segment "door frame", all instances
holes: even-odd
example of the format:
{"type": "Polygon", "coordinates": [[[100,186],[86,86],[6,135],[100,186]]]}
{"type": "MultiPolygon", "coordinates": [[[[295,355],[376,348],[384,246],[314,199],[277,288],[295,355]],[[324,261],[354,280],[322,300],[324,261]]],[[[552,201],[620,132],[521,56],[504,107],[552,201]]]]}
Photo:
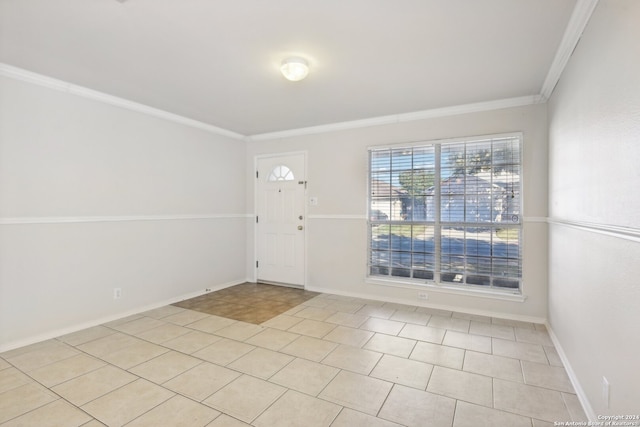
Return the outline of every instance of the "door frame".
{"type": "Polygon", "coordinates": [[[253,259],[252,263],[253,269],[253,281],[255,284],[258,280],[258,268],[256,264],[258,257],[259,239],[258,226],[255,219],[258,214],[258,178],[256,178],[256,172],[258,169],[258,164],[259,160],[264,159],[290,156],[299,155],[303,155],[304,169],[304,178],[305,184],[303,197],[304,213],[303,225],[304,241],[303,268],[304,270],[302,288],[305,290],[308,282],[308,264],[307,260],[308,246],[307,220],[308,216],[308,211],[307,194],[308,189],[307,185],[308,167],[308,152],[306,151],[292,151],[262,154],[258,154],[254,156],[252,176],[253,182],[253,205],[253,259]]]}

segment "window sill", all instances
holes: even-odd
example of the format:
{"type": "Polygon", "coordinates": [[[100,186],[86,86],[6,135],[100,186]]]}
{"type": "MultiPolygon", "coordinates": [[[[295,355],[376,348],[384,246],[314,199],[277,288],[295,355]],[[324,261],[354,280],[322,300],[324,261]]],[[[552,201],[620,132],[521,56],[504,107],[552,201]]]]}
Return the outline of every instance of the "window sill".
{"type": "Polygon", "coordinates": [[[521,303],[526,301],[527,296],[520,293],[510,292],[503,292],[472,288],[464,288],[456,286],[437,284],[433,282],[416,283],[416,282],[399,279],[392,280],[368,276],[364,283],[375,285],[386,286],[409,289],[420,291],[428,290],[431,292],[436,292],[448,294],[461,295],[474,297],[508,301],[521,303]]]}

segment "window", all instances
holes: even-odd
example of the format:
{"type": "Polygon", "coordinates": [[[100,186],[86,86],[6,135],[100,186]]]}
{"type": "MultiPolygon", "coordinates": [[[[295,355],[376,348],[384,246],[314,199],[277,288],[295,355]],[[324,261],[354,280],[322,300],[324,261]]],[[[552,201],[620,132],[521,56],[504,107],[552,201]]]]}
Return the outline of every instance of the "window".
{"type": "Polygon", "coordinates": [[[287,166],[283,165],[278,165],[273,168],[268,177],[267,180],[271,182],[280,181],[291,181],[295,179],[292,171],[287,166]]]}
{"type": "Polygon", "coordinates": [[[504,135],[491,137],[484,137],[370,149],[369,206],[369,275],[373,277],[402,278],[420,283],[433,282],[437,284],[489,288],[499,290],[520,291],[522,272],[521,242],[522,230],[521,199],[521,135],[504,135]]]}

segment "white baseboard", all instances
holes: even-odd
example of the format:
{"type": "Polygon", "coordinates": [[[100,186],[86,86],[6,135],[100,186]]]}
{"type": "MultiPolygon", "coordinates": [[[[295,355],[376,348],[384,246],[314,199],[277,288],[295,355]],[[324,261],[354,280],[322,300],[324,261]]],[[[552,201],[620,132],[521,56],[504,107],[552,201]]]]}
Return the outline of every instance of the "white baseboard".
{"type": "Polygon", "coordinates": [[[456,306],[426,303],[422,301],[413,299],[386,297],[364,293],[339,291],[332,288],[326,288],[314,286],[306,286],[304,290],[357,298],[410,305],[456,312],[461,313],[491,317],[510,320],[541,324],[546,324],[546,318],[513,314],[509,313],[496,312],[487,310],[477,310],[464,308],[456,306]]]}
{"type": "Polygon", "coordinates": [[[115,314],[87,321],[67,327],[45,332],[44,333],[28,337],[0,345],[0,353],[33,344],[65,335],[126,317],[158,308],[215,291],[223,289],[246,282],[246,279],[242,279],[217,285],[201,290],[182,295],[169,299],[142,306],[115,314]]]}
{"type": "Polygon", "coordinates": [[[562,347],[561,343],[550,325],[546,321],[545,325],[548,331],[550,337],[561,360],[578,398],[586,415],[591,422],[597,422],[599,421],[575,373],[572,368],[568,358],[562,347]]]}

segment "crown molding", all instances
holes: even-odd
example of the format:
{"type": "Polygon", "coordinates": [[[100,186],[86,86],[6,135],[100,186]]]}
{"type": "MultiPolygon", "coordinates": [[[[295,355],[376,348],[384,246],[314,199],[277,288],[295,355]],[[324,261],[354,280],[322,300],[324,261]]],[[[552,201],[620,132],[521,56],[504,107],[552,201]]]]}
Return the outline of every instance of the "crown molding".
{"type": "Polygon", "coordinates": [[[541,92],[542,102],[546,102],[551,96],[566,66],[578,43],[599,0],[577,0],[576,4],[560,44],[542,87],[541,92]]]}
{"type": "Polygon", "coordinates": [[[496,110],[537,104],[543,102],[540,95],[527,96],[510,98],[448,107],[438,108],[402,114],[383,116],[360,120],[341,122],[323,125],[288,130],[252,135],[245,138],[246,142],[253,142],[324,133],[375,126],[400,123],[479,112],[496,110]]]}
{"type": "Polygon", "coordinates": [[[223,136],[238,140],[243,140],[245,136],[234,132],[162,110],[97,91],[19,68],[4,63],[0,63],[0,76],[22,81],[34,84],[62,92],[68,93],[121,108],[141,113],[158,118],[223,136]]]}

